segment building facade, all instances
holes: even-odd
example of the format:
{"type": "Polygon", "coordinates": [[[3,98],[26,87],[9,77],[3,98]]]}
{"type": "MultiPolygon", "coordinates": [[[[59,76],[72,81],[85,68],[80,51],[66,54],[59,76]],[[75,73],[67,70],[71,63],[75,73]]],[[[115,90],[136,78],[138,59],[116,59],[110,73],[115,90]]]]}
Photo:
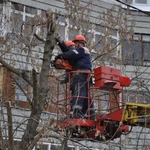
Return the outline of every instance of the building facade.
{"type": "MultiPolygon", "coordinates": [[[[97,65],[111,65],[119,59],[121,63],[118,63],[112,66],[114,66],[121,69],[122,74],[131,77],[132,81],[130,88],[126,90],[126,95],[125,97],[126,101],[130,101],[142,103],[149,103],[150,93],[149,94],[150,68],[149,69],[150,61],[150,16],[142,12],[143,11],[149,12],[150,5],[148,0],[140,1],[134,0],[130,3],[142,11],[131,9],[129,13],[127,7],[115,1],[103,0],[94,0],[91,5],[92,5],[89,15],[85,15],[91,20],[89,24],[81,25],[88,29],[87,39],[90,44],[94,43],[97,46],[91,49],[92,59],[96,58],[95,56],[102,52],[100,50],[103,45],[103,38],[99,39],[106,33],[105,27],[109,31],[110,26],[105,23],[102,25],[101,23],[103,15],[108,13],[114,15],[122,17],[122,23],[127,25],[122,28],[134,33],[129,34],[121,40],[118,27],[116,25],[111,31],[111,36],[112,45],[109,45],[111,50],[113,46],[118,45],[111,58],[108,56],[93,65],[95,68],[97,65]],[[99,43],[100,39],[102,42],[99,43]]],[[[41,15],[46,10],[50,9],[54,14],[58,16],[59,34],[66,40],[72,39],[76,35],[82,33],[83,30],[80,30],[74,26],[72,21],[64,15],[67,13],[65,0],[2,0],[0,3],[0,23],[1,49],[0,47],[1,54],[5,60],[15,66],[16,68],[24,70],[29,70],[29,75],[35,63],[38,71],[41,64],[41,59],[43,51],[43,44],[39,41],[33,40],[32,32],[34,28],[31,21],[35,15],[41,15]],[[19,34],[21,40],[25,40],[22,35],[22,30],[28,26],[27,31],[30,35],[27,42],[32,41],[33,48],[31,53],[22,49],[22,45],[17,46],[19,38],[17,37],[19,34]],[[13,39],[12,44],[3,44],[4,38],[13,39]],[[8,49],[7,53],[4,53],[4,49],[8,49]]],[[[21,91],[17,85],[13,86],[8,86],[8,83],[14,84],[10,79],[10,72],[5,68],[1,67],[0,73],[1,79],[0,91],[2,98],[2,94],[6,94],[6,99],[11,99],[15,104],[12,108],[14,130],[15,129],[19,130],[15,134],[16,142],[19,141],[23,133],[23,129],[26,125],[25,120],[29,115],[30,111],[26,95],[21,91]],[[18,125],[22,122],[21,126],[18,125]]],[[[143,130],[143,129],[137,127],[133,129],[132,134],[122,136],[122,139],[118,139],[108,144],[105,142],[96,144],[89,142],[88,143],[91,149],[112,149],[110,148],[119,149],[121,140],[122,141],[123,149],[135,148],[142,149],[143,143],[145,147],[149,145],[150,134],[148,129],[144,129],[144,134],[137,133],[137,130],[143,130]],[[136,141],[136,136],[141,136],[140,140],[136,141]]],[[[40,142],[35,148],[35,150],[39,147],[44,150],[55,149],[60,148],[60,142],[50,139],[43,139],[42,144],[40,142]]],[[[1,108],[1,112],[3,112],[3,116],[1,116],[2,127],[7,137],[7,112],[5,107],[1,108]]],[[[22,86],[22,87],[26,92],[29,98],[32,98],[32,88],[19,78],[17,80],[22,86]]],[[[48,109],[45,109],[41,119],[43,122],[49,119],[52,114],[48,109]]],[[[38,27],[36,32],[44,39],[47,33],[46,28],[42,27],[43,28],[38,27]]],[[[75,144],[69,143],[70,150],[73,149],[85,149],[80,146],[75,144]]],[[[79,1],[84,7],[89,5],[86,0],[79,1]]],[[[58,53],[57,48],[54,51],[54,56],[58,53]]],[[[129,1],[123,0],[124,3],[129,1]]]]}

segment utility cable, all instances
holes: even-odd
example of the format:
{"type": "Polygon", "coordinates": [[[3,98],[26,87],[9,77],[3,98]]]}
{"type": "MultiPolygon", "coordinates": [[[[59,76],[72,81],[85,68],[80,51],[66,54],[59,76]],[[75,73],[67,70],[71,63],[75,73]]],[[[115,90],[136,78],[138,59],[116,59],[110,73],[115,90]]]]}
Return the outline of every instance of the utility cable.
{"type": "Polygon", "coordinates": [[[123,2],[119,0],[115,0],[115,1],[125,5],[134,9],[138,10],[138,11],[143,13],[149,16],[150,16],[150,12],[146,12],[140,9],[129,4],[123,2]]]}

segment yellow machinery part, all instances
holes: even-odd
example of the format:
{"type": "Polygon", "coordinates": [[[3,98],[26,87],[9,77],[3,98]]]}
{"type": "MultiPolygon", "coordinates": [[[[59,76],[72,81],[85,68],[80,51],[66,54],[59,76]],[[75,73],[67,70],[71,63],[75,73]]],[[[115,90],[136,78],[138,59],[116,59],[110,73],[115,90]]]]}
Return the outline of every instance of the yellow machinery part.
{"type": "Polygon", "coordinates": [[[127,102],[124,108],[123,118],[122,119],[124,124],[132,125],[135,126],[139,126],[146,127],[150,128],[150,105],[148,104],[143,104],[135,103],[127,102]]]}

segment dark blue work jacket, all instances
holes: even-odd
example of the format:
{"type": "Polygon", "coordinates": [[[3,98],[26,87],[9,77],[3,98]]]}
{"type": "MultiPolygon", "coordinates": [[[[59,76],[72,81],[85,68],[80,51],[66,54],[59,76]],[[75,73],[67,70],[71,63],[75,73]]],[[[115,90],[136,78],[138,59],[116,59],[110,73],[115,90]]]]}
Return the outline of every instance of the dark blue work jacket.
{"type": "Polygon", "coordinates": [[[62,54],[59,55],[64,59],[69,61],[73,61],[74,62],[73,65],[73,70],[80,70],[78,69],[83,70],[91,70],[92,66],[92,63],[91,62],[89,50],[85,47],[81,47],[77,48],[77,49],[65,52],[62,54]]]}
{"type": "Polygon", "coordinates": [[[69,51],[69,49],[66,45],[65,42],[62,42],[58,44],[63,53],[69,51]]]}

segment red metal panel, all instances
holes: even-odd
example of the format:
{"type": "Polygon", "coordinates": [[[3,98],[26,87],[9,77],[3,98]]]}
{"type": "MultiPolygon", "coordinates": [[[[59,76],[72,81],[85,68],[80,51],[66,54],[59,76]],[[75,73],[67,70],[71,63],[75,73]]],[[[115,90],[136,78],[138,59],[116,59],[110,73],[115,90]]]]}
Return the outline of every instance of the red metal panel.
{"type": "Polygon", "coordinates": [[[78,126],[91,127],[95,126],[95,120],[79,119],[81,118],[77,119],[73,118],[75,119],[70,119],[64,122],[62,122],[57,125],[57,128],[64,128],[74,126],[78,126]]]}
{"type": "Polygon", "coordinates": [[[101,115],[100,118],[101,119],[108,119],[118,121],[122,121],[123,110],[125,109],[122,109],[124,108],[120,109],[116,111],[112,112],[108,114],[101,115]]]}
{"type": "Polygon", "coordinates": [[[127,125],[121,125],[119,131],[124,132],[128,132],[129,130],[129,126],[127,125]]]}
{"type": "Polygon", "coordinates": [[[101,66],[99,67],[94,69],[94,75],[100,74],[103,73],[114,75],[116,75],[120,76],[120,70],[118,69],[113,68],[105,66],[101,66]]]}
{"type": "Polygon", "coordinates": [[[120,83],[122,87],[129,87],[131,83],[131,79],[129,77],[125,76],[120,76],[120,83]]]}
{"type": "Polygon", "coordinates": [[[109,90],[106,88],[120,89],[120,70],[118,69],[108,67],[104,66],[101,66],[95,69],[94,70],[95,85],[93,85],[97,88],[99,88],[105,90],[109,90]],[[111,85],[111,83],[111,82],[114,82],[114,87],[113,85],[112,87],[113,83],[111,85]],[[109,82],[110,84],[106,84],[108,85],[105,84],[109,82]]]}
{"type": "Polygon", "coordinates": [[[110,90],[111,88],[116,89],[120,89],[120,82],[109,80],[102,79],[95,81],[94,87],[97,88],[99,88],[103,90],[110,90]],[[113,84],[114,82],[115,85],[112,87],[107,84],[108,83],[110,83],[111,86],[111,82],[113,84]],[[116,83],[117,84],[115,84],[115,83],[116,83]]]}
{"type": "Polygon", "coordinates": [[[119,81],[120,80],[120,76],[111,74],[103,73],[99,73],[101,74],[97,74],[93,77],[95,77],[95,81],[96,81],[100,79],[106,79],[114,81],[119,81]]]}

